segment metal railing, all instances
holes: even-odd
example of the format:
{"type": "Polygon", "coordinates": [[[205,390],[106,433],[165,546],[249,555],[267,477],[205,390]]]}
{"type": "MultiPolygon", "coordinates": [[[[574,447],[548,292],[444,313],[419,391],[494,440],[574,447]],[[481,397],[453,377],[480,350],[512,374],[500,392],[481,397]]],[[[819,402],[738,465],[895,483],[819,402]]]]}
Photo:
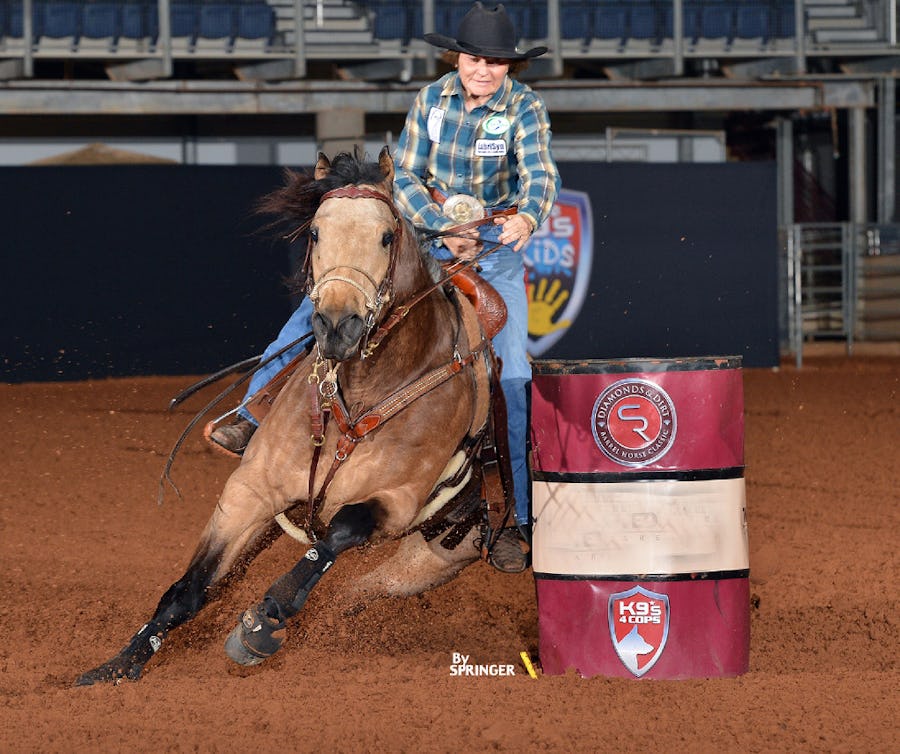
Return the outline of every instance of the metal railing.
{"type": "MultiPolygon", "coordinates": [[[[778,58],[789,63],[793,72],[805,72],[809,55],[830,55],[844,43],[834,36],[841,19],[834,17],[820,19],[800,0],[749,0],[742,2],[694,0],[646,0],[640,3],[594,0],[506,0],[526,43],[545,43],[551,50],[543,61],[550,75],[562,76],[564,59],[654,58],[667,61],[672,75],[684,75],[686,60],[722,57],[778,58]]],[[[361,0],[351,4],[335,0],[269,0],[268,4],[277,14],[277,28],[271,44],[257,49],[258,57],[280,58],[293,62],[293,77],[304,78],[309,59],[403,58],[424,60],[427,68],[434,67],[435,50],[421,43],[421,32],[436,28],[452,35],[459,18],[458,8],[469,6],[464,0],[361,0]],[[360,44],[358,38],[342,43],[340,28],[346,28],[347,18],[336,18],[329,27],[329,11],[352,10],[368,38],[360,44]],[[405,30],[390,39],[379,38],[378,30],[390,13],[405,30]],[[337,41],[328,43],[329,33],[337,41]]],[[[66,6],[90,6],[99,0],[4,0],[0,5],[0,59],[19,60],[23,77],[33,77],[35,56],[63,59],[84,54],[77,41],[69,47],[53,44],[42,28],[44,15],[66,6]]],[[[215,5],[237,9],[247,0],[114,0],[105,4],[149,7],[153,37],[142,56],[162,60],[163,76],[172,76],[172,57],[226,59],[235,55],[234,45],[189,45],[183,50],[172,23],[183,24],[185,8],[215,5]]],[[[897,54],[897,0],[848,0],[846,7],[855,14],[850,23],[864,23],[869,36],[845,44],[876,55],[897,54]]],[[[124,56],[114,44],[105,53],[109,59],[124,56]]],[[[205,40],[202,28],[192,33],[195,40],[205,40]]],[[[91,56],[103,58],[104,52],[94,49],[91,56]]]]}
{"type": "Polygon", "coordinates": [[[815,341],[845,342],[848,355],[852,353],[854,341],[866,338],[865,319],[867,309],[878,309],[880,321],[888,321],[900,340],[900,224],[824,223],[800,223],[786,227],[786,273],[788,344],[798,368],[802,365],[804,343],[815,341]]]}

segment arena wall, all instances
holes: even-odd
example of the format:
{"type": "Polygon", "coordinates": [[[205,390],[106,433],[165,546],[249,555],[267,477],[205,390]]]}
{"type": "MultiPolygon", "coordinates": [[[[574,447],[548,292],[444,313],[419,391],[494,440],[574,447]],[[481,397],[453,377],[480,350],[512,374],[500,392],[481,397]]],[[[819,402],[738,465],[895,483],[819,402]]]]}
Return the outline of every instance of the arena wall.
{"type": "MultiPolygon", "coordinates": [[[[286,245],[266,234],[251,210],[255,199],[280,184],[280,169],[269,167],[126,166],[0,168],[0,178],[9,189],[0,210],[3,241],[2,270],[7,289],[0,305],[0,382],[25,382],[161,374],[203,374],[262,351],[296,302],[283,284],[293,262],[286,245]]],[[[541,358],[669,357],[720,354],[741,355],[747,367],[778,364],[775,169],[771,163],[682,164],[562,163],[564,187],[589,195],[593,235],[587,296],[569,327],[541,358]]]]}

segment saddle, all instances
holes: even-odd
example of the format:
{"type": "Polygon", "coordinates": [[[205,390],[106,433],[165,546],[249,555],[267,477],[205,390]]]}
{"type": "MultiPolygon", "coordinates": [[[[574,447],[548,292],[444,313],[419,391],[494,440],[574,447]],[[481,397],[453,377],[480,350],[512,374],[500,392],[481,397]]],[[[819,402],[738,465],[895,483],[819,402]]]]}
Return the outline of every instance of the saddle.
{"type": "Polygon", "coordinates": [[[499,333],[506,321],[508,312],[505,302],[495,288],[482,277],[471,267],[461,267],[460,262],[453,261],[442,263],[442,268],[449,277],[449,281],[467,298],[474,308],[479,322],[486,337],[491,340],[499,333]]]}

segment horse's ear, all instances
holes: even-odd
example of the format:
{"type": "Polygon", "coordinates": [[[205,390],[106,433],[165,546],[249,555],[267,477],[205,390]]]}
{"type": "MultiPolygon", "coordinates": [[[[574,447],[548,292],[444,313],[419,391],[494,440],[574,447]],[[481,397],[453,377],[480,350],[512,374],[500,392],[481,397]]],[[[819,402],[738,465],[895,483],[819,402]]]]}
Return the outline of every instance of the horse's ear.
{"type": "Polygon", "coordinates": [[[323,152],[319,152],[314,171],[314,176],[315,180],[322,180],[331,172],[331,163],[327,157],[323,152]]]}
{"type": "Polygon", "coordinates": [[[390,186],[393,182],[394,176],[394,163],[388,146],[384,146],[379,155],[379,166],[385,178],[385,182],[390,186]]]}

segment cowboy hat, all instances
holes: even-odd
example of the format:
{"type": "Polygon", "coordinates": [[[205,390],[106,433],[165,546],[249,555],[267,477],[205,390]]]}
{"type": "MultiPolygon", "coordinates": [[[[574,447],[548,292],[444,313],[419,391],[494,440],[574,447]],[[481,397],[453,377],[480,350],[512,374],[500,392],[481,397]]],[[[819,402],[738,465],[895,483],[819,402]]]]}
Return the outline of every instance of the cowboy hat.
{"type": "Polygon", "coordinates": [[[476,2],[460,21],[455,39],[441,34],[433,33],[426,33],[423,38],[429,44],[450,50],[471,55],[508,60],[521,60],[539,56],[547,52],[548,48],[544,46],[535,47],[525,52],[517,51],[516,44],[518,36],[514,25],[502,4],[491,10],[486,9],[481,2],[476,2]]]}

